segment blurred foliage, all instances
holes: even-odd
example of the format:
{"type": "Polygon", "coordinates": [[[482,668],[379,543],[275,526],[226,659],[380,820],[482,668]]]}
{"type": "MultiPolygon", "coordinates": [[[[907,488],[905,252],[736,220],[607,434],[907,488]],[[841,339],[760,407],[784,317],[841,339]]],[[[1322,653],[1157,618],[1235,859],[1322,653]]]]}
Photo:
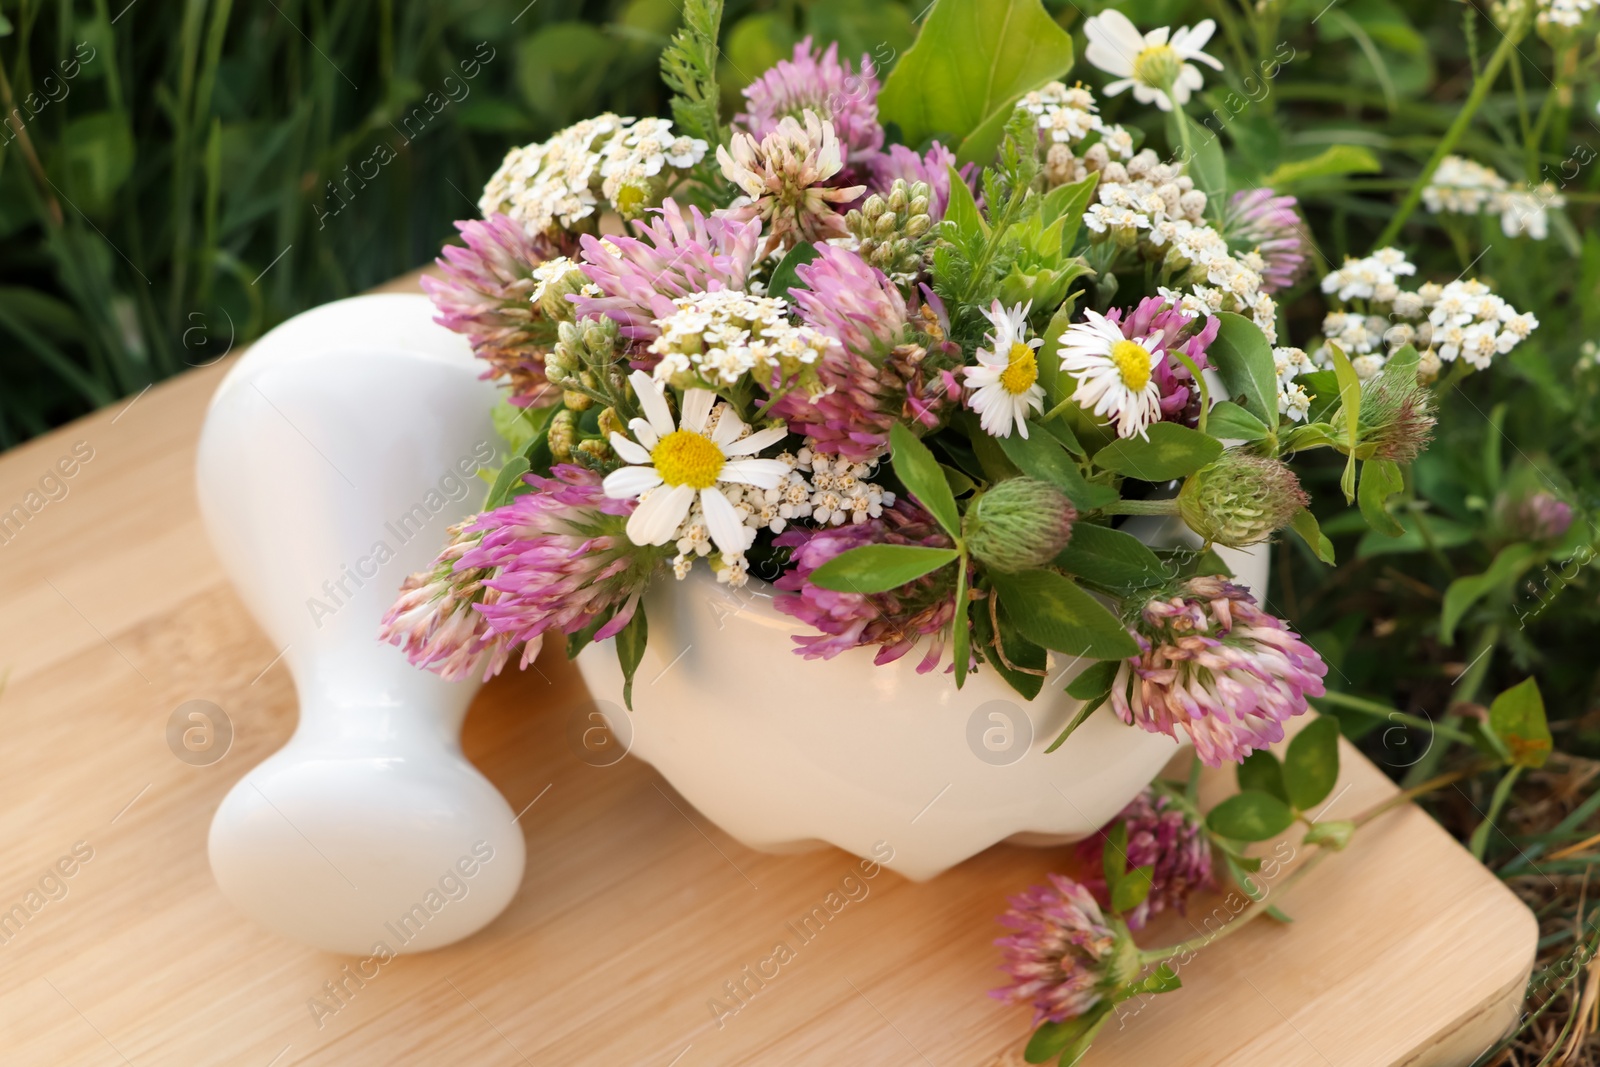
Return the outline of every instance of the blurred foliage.
{"type": "MultiPolygon", "coordinates": [[[[535,140],[601,109],[636,115],[665,113],[667,98],[657,73],[658,54],[680,21],[675,0],[337,0],[236,4],[229,0],[5,0],[0,3],[0,101],[13,121],[0,139],[0,449],[230,350],[301,309],[356,293],[430,260],[458,218],[471,217],[483,183],[510,145],[535,140]]],[[[733,106],[740,88],[809,33],[889,61],[913,38],[912,7],[889,0],[825,0],[780,4],[733,0],[726,7],[722,84],[733,106]]]]}

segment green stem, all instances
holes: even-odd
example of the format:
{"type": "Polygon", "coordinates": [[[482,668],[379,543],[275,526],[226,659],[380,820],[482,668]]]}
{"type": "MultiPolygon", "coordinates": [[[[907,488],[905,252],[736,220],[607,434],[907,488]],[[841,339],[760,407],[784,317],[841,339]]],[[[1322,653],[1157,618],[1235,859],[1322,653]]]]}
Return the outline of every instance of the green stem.
{"type": "MultiPolygon", "coordinates": [[[[1172,946],[1140,951],[1140,965],[1147,965],[1164,962],[1176,956],[1198,951],[1224,938],[1232,935],[1268,910],[1268,905],[1261,901],[1256,901],[1231,922],[1214,932],[1209,932],[1172,946]]],[[[1308,873],[1333,850],[1320,846],[1318,851],[1296,870],[1286,877],[1278,888],[1280,893],[1288,889],[1308,873]]]]}
{"type": "Polygon", "coordinates": [[[1391,245],[1405,223],[1421,201],[1422,193],[1445,156],[1452,152],[1489,92],[1501,69],[1516,49],[1516,45],[1526,31],[1526,16],[1521,16],[1503,37],[1463,105],[1435,148],[1433,153],[1375,244],[1379,248],[1391,245]]]}
{"type": "Polygon", "coordinates": [[[1160,516],[1175,515],[1179,513],[1177,498],[1165,498],[1152,500],[1122,500],[1114,501],[1099,509],[1103,514],[1122,515],[1145,515],[1160,516]]]}
{"type": "Polygon", "coordinates": [[[1520,764],[1512,766],[1496,785],[1491,801],[1490,808],[1483,821],[1474,831],[1469,841],[1469,847],[1474,857],[1481,862],[1484,860],[1489,837],[1501,812],[1509,798],[1511,789],[1523,768],[1520,764]]]}
{"type": "Polygon", "coordinates": [[[1196,384],[1200,393],[1200,405],[1197,428],[1200,433],[1206,433],[1207,422],[1210,404],[1209,399],[1209,390],[1203,374],[1191,357],[1175,348],[1170,348],[1167,353],[1176,358],[1190,371],[1193,380],[1196,384]]]}
{"type": "Polygon", "coordinates": [[[1444,726],[1429,719],[1403,712],[1383,704],[1345,693],[1330,691],[1315,699],[1316,703],[1333,705],[1439,735],[1464,743],[1473,743],[1473,737],[1464,731],[1444,726]]]}

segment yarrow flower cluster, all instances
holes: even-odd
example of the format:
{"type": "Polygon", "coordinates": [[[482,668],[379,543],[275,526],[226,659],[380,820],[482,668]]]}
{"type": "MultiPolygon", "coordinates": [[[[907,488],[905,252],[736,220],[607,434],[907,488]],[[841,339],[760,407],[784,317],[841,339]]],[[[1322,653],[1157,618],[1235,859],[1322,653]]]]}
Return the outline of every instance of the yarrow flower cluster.
{"type": "Polygon", "coordinates": [[[670,122],[658,119],[635,120],[607,113],[564,129],[547,141],[511,149],[487,185],[478,206],[484,215],[505,214],[521,224],[531,236],[568,230],[595,215],[603,199],[625,217],[635,217],[658,202],[667,185],[663,175],[698,164],[709,148],[703,140],[672,135],[670,122]]]}
{"type": "Polygon", "coordinates": [[[1123,663],[1111,688],[1111,703],[1119,717],[1148,731],[1176,737],[1180,727],[1194,745],[1201,760],[1211,766],[1241,761],[1251,752],[1283,740],[1283,722],[1307,711],[1306,697],[1322,695],[1326,666],[1314,650],[1278,619],[1263,611],[1246,588],[1218,577],[1193,577],[1171,594],[1146,601],[1131,629],[1141,653],[1123,663]]]}
{"type": "Polygon", "coordinates": [[[1351,259],[1324,277],[1321,288],[1352,308],[1328,313],[1323,322],[1324,343],[1311,354],[1320,367],[1332,367],[1331,345],[1337,345],[1349,357],[1360,379],[1370,379],[1381,371],[1390,353],[1411,344],[1423,353],[1422,373],[1429,378],[1437,375],[1440,365],[1462,359],[1478,370],[1488,367],[1494,357],[1511,351],[1539,326],[1536,316],[1518,311],[1476,279],[1458,279],[1445,284],[1424,283],[1412,291],[1401,291],[1398,279],[1415,274],[1416,269],[1398,249],[1386,248],[1362,259],[1351,259]]]}
{"type": "Polygon", "coordinates": [[[660,331],[647,350],[657,358],[653,376],[680,389],[702,384],[714,388],[736,386],[749,375],[776,389],[816,386],[815,365],[834,340],[810,327],[791,323],[786,302],[772,298],[752,296],[733,289],[676,298],[674,312],[656,322],[660,331]]]}
{"type": "Polygon", "coordinates": [[[1549,181],[1514,190],[1508,181],[1492,169],[1460,156],[1449,155],[1442,160],[1422,194],[1424,206],[1434,214],[1478,215],[1486,213],[1499,214],[1502,232],[1508,237],[1527,236],[1535,240],[1545,240],[1549,231],[1548,212],[1565,206],[1565,197],[1549,181]]]}

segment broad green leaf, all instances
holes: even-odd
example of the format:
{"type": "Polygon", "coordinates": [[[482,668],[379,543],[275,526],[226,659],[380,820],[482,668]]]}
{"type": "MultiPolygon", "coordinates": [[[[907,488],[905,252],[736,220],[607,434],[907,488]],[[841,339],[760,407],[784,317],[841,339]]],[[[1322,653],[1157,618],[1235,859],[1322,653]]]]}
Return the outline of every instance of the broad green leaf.
{"type": "Polygon", "coordinates": [[[1207,350],[1207,358],[1220,377],[1230,399],[1235,400],[1269,427],[1276,427],[1279,423],[1277,374],[1271,346],[1262,331],[1251,321],[1237,313],[1220,313],[1218,335],[1207,350]]]}
{"type": "Polygon", "coordinates": [[[1291,803],[1302,811],[1308,810],[1326,798],[1332,790],[1339,774],[1339,756],[1338,743],[1340,734],[1338,720],[1331,715],[1318,717],[1304,727],[1290,742],[1283,760],[1283,775],[1291,803]]]}
{"type": "Polygon", "coordinates": [[[1331,566],[1335,563],[1334,549],[1331,540],[1323,534],[1314,515],[1307,508],[1301,508],[1291,520],[1289,528],[1305,542],[1319,560],[1331,566]]]}
{"type": "Polygon", "coordinates": [[[1072,37],[1053,20],[1039,0],[937,0],[911,49],[899,61],[887,79],[877,100],[880,121],[899,125],[902,141],[916,146],[935,136],[952,145],[959,144],[997,111],[1008,110],[1018,96],[1066,73],[1074,63],[1072,37]]]}
{"type": "Polygon", "coordinates": [[[1213,832],[1239,841],[1254,842],[1270,839],[1285,831],[1294,822],[1294,814],[1287,804],[1268,793],[1248,791],[1239,793],[1223,801],[1207,814],[1207,825],[1213,832]]]}
{"type": "Polygon", "coordinates": [[[1261,749],[1250,753],[1237,767],[1237,784],[1240,791],[1255,791],[1267,793],[1287,803],[1289,798],[1284,782],[1283,769],[1275,755],[1267,749],[1261,749]]]}
{"type": "Polygon", "coordinates": [[[906,545],[876,544],[862,546],[848,550],[827,561],[811,573],[808,581],[821,588],[835,591],[868,594],[896,589],[957,559],[960,553],[953,549],[906,545]]]}
{"type": "Polygon", "coordinates": [[[959,513],[954,497],[938,463],[927,446],[902,424],[896,422],[891,428],[890,438],[893,470],[905,487],[936,520],[952,538],[959,540],[961,534],[959,513]]]}
{"type": "Polygon", "coordinates": [[[1120,659],[1138,655],[1138,646],[1121,622],[1093,597],[1068,579],[1052,571],[1034,570],[1015,575],[995,573],[990,575],[1001,597],[1001,603],[1024,636],[1048,649],[1098,659],[1120,659]]]}
{"type": "Polygon", "coordinates": [[[1270,435],[1271,429],[1254,414],[1232,401],[1222,401],[1211,408],[1207,417],[1206,432],[1217,439],[1250,442],[1260,440],[1270,435]]]}
{"type": "Polygon", "coordinates": [[[819,254],[814,245],[806,242],[795,244],[774,269],[765,295],[776,298],[787,299],[789,291],[798,284],[797,267],[812,262],[819,254]]]}
{"type": "MultiPolygon", "coordinates": [[[[1061,382],[1060,361],[1056,353],[1062,336],[1071,324],[1072,310],[1065,305],[1055,311],[1042,334],[1043,343],[1037,359],[1038,385],[1045,391],[1044,410],[1049,411],[1067,395],[1061,382]]],[[[1070,436],[1071,428],[1066,428],[1062,419],[1051,419],[1049,425],[1063,427],[1070,436]]],[[[1078,454],[1082,454],[1081,447],[1071,449],[1078,454]]],[[[1069,449],[1077,443],[1074,434],[1069,449]]],[[[1067,385],[1073,384],[1069,377],[1067,385]]]]}
{"type": "Polygon", "coordinates": [[[1361,390],[1360,381],[1350,361],[1339,347],[1330,343],[1327,347],[1331,355],[1339,388],[1342,418],[1345,427],[1347,460],[1340,484],[1348,504],[1356,501],[1356,450],[1359,443],[1359,417],[1361,390]]]}
{"type": "Polygon", "coordinates": [[[1148,438],[1134,437],[1119,439],[1097,453],[1094,458],[1095,464],[1104,469],[1153,483],[1161,483],[1187,476],[1214,461],[1221,455],[1224,446],[1215,438],[1176,423],[1158,422],[1148,427],[1148,438]]]}
{"type": "Polygon", "coordinates": [[[1358,498],[1361,513],[1373,530],[1389,537],[1397,537],[1405,531],[1387,509],[1387,499],[1404,489],[1404,480],[1398,464],[1388,459],[1375,458],[1363,461],[1361,465],[1358,498]]]}
{"type": "Polygon", "coordinates": [[[1281,191],[1298,183],[1356,173],[1376,173],[1382,171],[1382,165],[1369,149],[1354,145],[1331,145],[1315,156],[1307,159],[1282,163],[1261,181],[1263,185],[1281,191]]]}
{"type": "Polygon", "coordinates": [[[648,637],[647,619],[643,606],[639,605],[626,626],[616,635],[615,646],[624,679],[623,693],[625,705],[630,711],[634,677],[645,650],[648,637]]]}
{"type": "Polygon", "coordinates": [[[541,408],[528,408],[514,405],[503,399],[491,410],[491,420],[498,434],[506,441],[508,453],[515,455],[524,454],[531,443],[547,426],[558,409],[557,405],[541,408]]]}
{"type": "Polygon", "coordinates": [[[1536,768],[1543,766],[1552,750],[1552,739],[1541,694],[1535,678],[1531,677],[1499,694],[1492,703],[1489,712],[1489,724],[1492,731],[1506,746],[1515,765],[1536,768]]]}
{"type": "Polygon", "coordinates": [[[1172,568],[1135,537],[1124,532],[1086,522],[1079,522],[1074,526],[1072,540],[1055,558],[1054,565],[1097,585],[1120,592],[1144,589],[1161,583],[1172,574],[1172,568]]]}
{"type": "Polygon", "coordinates": [[[1187,125],[1188,131],[1187,148],[1193,151],[1189,158],[1181,160],[1185,165],[1185,172],[1193,181],[1196,188],[1207,194],[1210,208],[1218,211],[1227,191],[1227,167],[1220,139],[1216,133],[1198,124],[1181,111],[1168,112],[1166,118],[1169,143],[1173,151],[1181,153],[1185,146],[1184,136],[1179,124],[1187,125]]]}
{"type": "Polygon", "coordinates": [[[1152,886],[1153,866],[1142,866],[1129,872],[1118,882],[1111,894],[1112,908],[1116,913],[1125,914],[1141,905],[1149,895],[1152,886]]]}
{"type": "Polygon", "coordinates": [[[1079,700],[1088,700],[1103,696],[1108,692],[1121,666],[1119,660],[1107,660],[1093,663],[1085,669],[1067,685],[1065,690],[1068,695],[1079,700]]]}
{"type": "Polygon", "coordinates": [[[1502,548],[1485,573],[1457,578],[1446,589],[1441,610],[1440,625],[1440,638],[1446,643],[1453,643],[1456,626],[1469,608],[1494,590],[1507,589],[1533,564],[1536,550],[1531,544],[1518,542],[1502,548]]]}
{"type": "Polygon", "coordinates": [[[1023,438],[1019,432],[993,439],[1011,462],[1028,476],[1052,484],[1069,498],[1078,509],[1089,510],[1102,506],[1116,498],[1116,491],[1107,486],[1092,485],[1086,481],[1078,465],[1061,442],[1035,424],[1029,424],[1029,437],[1023,438]]]}

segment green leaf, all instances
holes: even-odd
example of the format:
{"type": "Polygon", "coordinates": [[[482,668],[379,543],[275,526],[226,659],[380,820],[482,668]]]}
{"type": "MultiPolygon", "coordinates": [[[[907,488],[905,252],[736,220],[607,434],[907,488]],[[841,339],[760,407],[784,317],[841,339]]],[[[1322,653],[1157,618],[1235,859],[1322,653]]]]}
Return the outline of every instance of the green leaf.
{"type": "Polygon", "coordinates": [[[1353,820],[1332,820],[1313,823],[1302,839],[1304,844],[1324,846],[1336,850],[1341,850],[1348,845],[1357,827],[1353,820]]]}
{"type": "Polygon", "coordinates": [[[1047,663],[1047,653],[1043,648],[1023,637],[1011,622],[1003,609],[997,609],[994,614],[999,621],[999,634],[995,634],[990,612],[981,606],[972,617],[976,641],[993,667],[1015,691],[1028,700],[1034,699],[1042,689],[1044,678],[1042,673],[1028,673],[1032,671],[1043,672],[1047,663]],[[1016,666],[1028,670],[1013,670],[989,649],[997,638],[1003,647],[1006,659],[1016,666]]]}
{"type": "Polygon", "coordinates": [[[848,550],[828,560],[811,573],[808,581],[821,588],[840,592],[868,594],[896,589],[957,559],[960,554],[954,549],[906,545],[872,544],[848,550]]]}
{"type": "Polygon", "coordinates": [[[623,695],[626,707],[631,711],[631,704],[634,676],[641,661],[647,643],[648,631],[646,613],[640,604],[626,626],[616,635],[615,646],[624,679],[623,695]]]}
{"type": "Polygon", "coordinates": [[[1106,831],[1102,849],[1102,872],[1109,891],[1114,889],[1121,881],[1126,870],[1128,828],[1125,820],[1118,820],[1106,831]]]}
{"type": "Polygon", "coordinates": [[[1284,784],[1283,769],[1275,755],[1267,749],[1252,751],[1237,767],[1237,784],[1240,791],[1254,791],[1267,793],[1287,803],[1289,796],[1284,784]]]}
{"type": "Polygon", "coordinates": [[[1221,379],[1228,395],[1271,429],[1279,423],[1277,373],[1271,346],[1262,332],[1251,320],[1237,314],[1224,312],[1218,315],[1219,327],[1217,337],[1207,349],[1207,358],[1221,379]]]}
{"type": "Polygon", "coordinates": [[[1054,565],[1099,586],[1119,592],[1130,592],[1158,585],[1171,575],[1172,568],[1135,537],[1122,531],[1080,521],[1074,526],[1072,540],[1054,559],[1054,565]]]}
{"type": "Polygon", "coordinates": [[[1289,924],[1294,922],[1293,918],[1288,915],[1275,905],[1268,905],[1265,910],[1267,915],[1280,923],[1289,924]]]}
{"type": "Polygon", "coordinates": [[[498,434],[506,441],[508,452],[513,455],[524,454],[531,443],[547,426],[558,409],[557,405],[541,408],[527,408],[514,405],[502,398],[491,411],[491,420],[498,434]]]}
{"type": "Polygon", "coordinates": [[[1176,423],[1158,422],[1148,427],[1148,439],[1137,437],[1119,439],[1098,452],[1094,458],[1095,464],[1104,469],[1154,483],[1161,483],[1186,476],[1216,460],[1224,450],[1222,444],[1213,437],[1176,423]]]}
{"type": "MultiPolygon", "coordinates": [[[[1060,253],[1063,257],[1071,255],[1081,228],[1082,218],[1093,197],[1099,181],[1099,173],[1092,173],[1080,181],[1058,187],[1042,198],[1040,208],[1040,219],[1046,225],[1061,223],[1060,253]]],[[[1047,329],[1045,352],[1051,352],[1049,331],[1047,329]]],[[[1040,377],[1044,377],[1044,364],[1055,362],[1047,359],[1041,362],[1040,377]]]]}
{"type": "Polygon", "coordinates": [[[1315,517],[1307,508],[1301,508],[1291,520],[1289,528],[1304,541],[1320,561],[1331,566],[1335,563],[1335,554],[1331,540],[1322,533],[1315,517]]]}
{"type": "Polygon", "coordinates": [[[529,460],[521,456],[514,456],[500,470],[486,498],[483,510],[488,511],[502,506],[515,494],[514,490],[524,486],[521,477],[530,471],[529,460]]]}
{"type": "Polygon", "coordinates": [[[1283,832],[1294,822],[1294,813],[1286,803],[1267,793],[1247,790],[1228,798],[1211,810],[1206,819],[1208,828],[1219,835],[1241,841],[1252,842],[1267,840],[1283,832]]]}
{"type": "Polygon", "coordinates": [[[1133,988],[1136,993],[1162,994],[1180,989],[1182,984],[1176,971],[1167,963],[1162,963],[1140,983],[1133,988]]]}
{"type": "Polygon", "coordinates": [[[937,0],[911,49],[901,59],[889,75],[877,100],[880,121],[899,125],[902,141],[915,146],[935,137],[957,145],[999,110],[1008,112],[1016,97],[1066,73],[1073,63],[1072,37],[1054,21],[1039,0],[937,0]]]}
{"type": "Polygon", "coordinates": [[[1542,695],[1535,679],[1531,677],[1499,694],[1492,703],[1489,712],[1489,727],[1510,752],[1514,765],[1535,768],[1543,766],[1552,750],[1552,736],[1548,726],[1542,695]]]}
{"type": "Polygon", "coordinates": [[[1318,804],[1331,793],[1339,772],[1339,726],[1337,718],[1330,715],[1318,717],[1304,727],[1290,742],[1284,756],[1283,775],[1291,803],[1301,811],[1306,811],[1318,804]]]}
{"type": "Polygon", "coordinates": [[[1078,509],[1089,510],[1102,506],[1116,498],[1116,491],[1108,486],[1092,485],[1086,481],[1078,465],[1060,441],[1034,424],[1028,424],[1030,432],[1026,439],[1019,432],[993,439],[1011,462],[1027,476],[1052,484],[1069,498],[1078,509]]]}
{"type": "Polygon", "coordinates": [[[953,644],[954,678],[957,689],[961,688],[969,671],[971,658],[970,633],[969,594],[967,580],[967,558],[964,551],[959,556],[955,605],[955,613],[953,619],[953,644]]]}
{"type": "Polygon", "coordinates": [[[1001,603],[1024,636],[1048,649],[1098,659],[1124,659],[1138,654],[1138,646],[1120,621],[1093,597],[1068,579],[1052,571],[1034,570],[1016,574],[991,573],[991,577],[1001,597],[1001,603]]]}
{"type": "Polygon", "coordinates": [[[1381,173],[1382,165],[1369,149],[1354,145],[1331,145],[1315,156],[1307,159],[1282,163],[1261,180],[1262,185],[1281,191],[1297,184],[1318,179],[1357,173],[1381,173]]]}
{"type": "Polygon", "coordinates": [[[953,539],[961,538],[960,516],[954,497],[937,461],[925,444],[903,425],[897,422],[891,427],[890,438],[893,470],[905,487],[953,539]]]}
{"type": "Polygon", "coordinates": [[[1112,1003],[1105,998],[1083,1015],[1059,1023],[1047,1022],[1038,1027],[1030,1039],[1024,1051],[1024,1061],[1031,1064],[1043,1063],[1060,1055],[1066,1065],[1076,1062],[1066,1055],[1070,1048],[1086,1038],[1091,1038],[1111,1015],[1112,1003]]]}
{"type": "Polygon", "coordinates": [[[1222,401],[1211,408],[1207,417],[1206,432],[1219,439],[1249,442],[1260,440],[1270,435],[1272,430],[1254,414],[1232,401],[1222,401]]]}
{"type": "Polygon", "coordinates": [[[1075,699],[1087,701],[1108,694],[1121,665],[1119,660],[1107,660],[1093,663],[1086,668],[1066,686],[1065,692],[1075,699]]]}
{"type": "Polygon", "coordinates": [[[1218,134],[1200,125],[1179,110],[1167,112],[1167,130],[1170,146],[1177,152],[1186,142],[1194,154],[1184,161],[1185,172],[1193,181],[1197,189],[1207,194],[1210,205],[1215,211],[1227,192],[1227,165],[1218,134]],[[1187,124],[1189,131],[1187,142],[1180,129],[1180,123],[1187,124]]]}
{"type": "Polygon", "coordinates": [[[971,188],[953,165],[947,168],[949,174],[950,196],[943,223],[958,235],[970,242],[981,240],[988,231],[971,188]]]}
{"type": "Polygon", "coordinates": [[[782,259],[774,270],[765,295],[781,299],[787,299],[789,291],[799,283],[795,268],[813,261],[819,254],[814,245],[804,242],[795,245],[782,259]]]}
{"type": "Polygon", "coordinates": [[[1356,450],[1359,443],[1359,416],[1361,392],[1360,381],[1351,363],[1339,347],[1330,343],[1327,347],[1331,355],[1338,384],[1343,418],[1345,424],[1347,461],[1340,485],[1348,504],[1356,501],[1356,450]]]}
{"type": "Polygon", "coordinates": [[[1148,896],[1152,887],[1153,867],[1147,865],[1134,869],[1116,883],[1115,890],[1111,893],[1112,909],[1120,914],[1125,914],[1142,904],[1148,896]]]}
{"type": "Polygon", "coordinates": [[[1403,491],[1404,480],[1398,464],[1391,459],[1366,459],[1361,465],[1358,498],[1361,513],[1372,529],[1389,537],[1397,537],[1405,531],[1389,512],[1386,505],[1388,498],[1403,491]]]}
{"type": "Polygon", "coordinates": [[[1453,643],[1456,627],[1468,609],[1484,597],[1497,590],[1509,589],[1536,560],[1536,548],[1530,544],[1518,542],[1502,548],[1485,573],[1457,578],[1447,587],[1443,600],[1440,619],[1440,638],[1446,643],[1453,643]]]}

